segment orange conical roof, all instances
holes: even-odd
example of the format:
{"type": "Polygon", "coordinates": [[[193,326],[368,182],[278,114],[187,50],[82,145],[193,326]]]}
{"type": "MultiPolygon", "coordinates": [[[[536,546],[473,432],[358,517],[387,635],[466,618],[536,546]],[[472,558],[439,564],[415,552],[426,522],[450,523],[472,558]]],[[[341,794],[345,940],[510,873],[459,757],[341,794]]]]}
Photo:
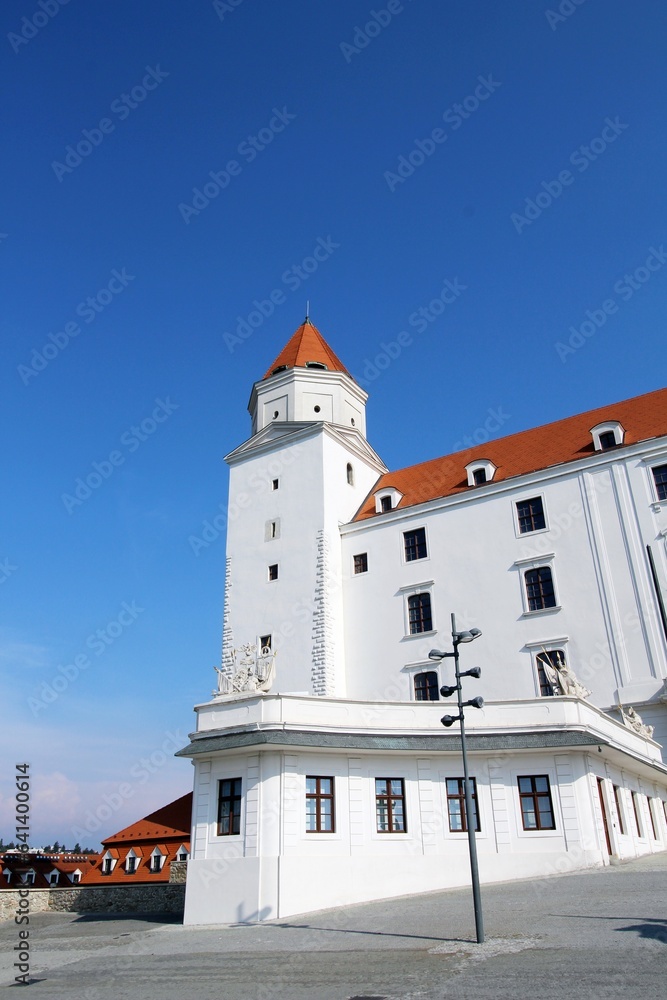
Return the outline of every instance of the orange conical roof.
{"type": "Polygon", "coordinates": [[[328,370],[340,372],[349,375],[344,365],[331,349],[315,326],[306,318],[271,365],[263,378],[268,378],[279,368],[307,367],[307,362],[313,362],[324,365],[328,370]]]}

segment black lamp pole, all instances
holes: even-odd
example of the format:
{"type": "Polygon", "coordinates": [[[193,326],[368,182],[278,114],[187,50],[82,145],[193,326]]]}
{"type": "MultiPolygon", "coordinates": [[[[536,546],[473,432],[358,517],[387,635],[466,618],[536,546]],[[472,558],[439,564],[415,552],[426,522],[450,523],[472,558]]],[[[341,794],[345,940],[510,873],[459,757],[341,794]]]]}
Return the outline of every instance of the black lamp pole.
{"type": "Polygon", "coordinates": [[[443,697],[450,697],[456,690],[458,705],[458,716],[444,715],[441,721],[445,727],[449,727],[456,721],[460,722],[462,756],[464,777],[466,823],[468,839],[477,943],[484,943],[484,934],[475,831],[475,820],[468,766],[465,726],[463,709],[465,704],[481,709],[484,703],[482,697],[476,697],[463,703],[461,678],[465,676],[481,677],[481,669],[477,667],[461,673],[459,667],[459,644],[474,640],[482,633],[477,629],[461,632],[457,632],[455,614],[451,613],[453,653],[442,653],[435,649],[428,656],[433,659],[454,658],[456,684],[452,686],[443,686],[440,690],[443,697]]]}

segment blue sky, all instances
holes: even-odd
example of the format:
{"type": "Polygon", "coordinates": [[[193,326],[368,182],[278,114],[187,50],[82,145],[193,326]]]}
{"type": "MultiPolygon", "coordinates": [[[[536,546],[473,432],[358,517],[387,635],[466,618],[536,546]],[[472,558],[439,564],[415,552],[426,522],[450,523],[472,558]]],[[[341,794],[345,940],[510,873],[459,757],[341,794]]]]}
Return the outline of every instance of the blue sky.
{"type": "Polygon", "coordinates": [[[2,450],[6,472],[0,545],[0,655],[4,684],[0,834],[13,840],[12,767],[27,759],[33,771],[33,842],[98,840],[191,788],[191,766],[171,755],[193,727],[192,706],[210,694],[221,642],[224,536],[195,555],[189,540],[226,503],[227,473],[221,457],[249,436],[248,393],[310,308],[311,318],[369,393],[368,438],[391,469],[434,457],[492,433],[508,434],[661,386],[667,280],[665,8],[658,0],[525,3],[325,0],[157,3],[10,0],[1,13],[3,114],[7,140],[0,231],[3,283],[2,450]],[[75,484],[95,471],[100,485],[75,497],[75,484]]]}

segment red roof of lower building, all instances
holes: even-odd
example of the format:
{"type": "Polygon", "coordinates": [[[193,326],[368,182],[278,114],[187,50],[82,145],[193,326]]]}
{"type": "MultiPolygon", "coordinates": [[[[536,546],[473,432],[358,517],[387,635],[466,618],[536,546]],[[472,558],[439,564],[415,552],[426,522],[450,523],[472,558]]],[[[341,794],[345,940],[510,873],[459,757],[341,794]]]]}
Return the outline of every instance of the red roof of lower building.
{"type": "Polygon", "coordinates": [[[394,488],[404,495],[398,505],[400,509],[443,497],[484,489],[484,485],[469,487],[465,466],[476,460],[489,460],[497,467],[492,481],[497,482],[591,456],[595,453],[590,429],[606,421],[619,421],[625,430],[624,446],[667,434],[667,388],[609,405],[558,421],[386,474],[380,478],[356,515],[355,521],[376,516],[374,494],[381,489],[394,488]]]}
{"type": "Polygon", "coordinates": [[[146,840],[162,840],[166,838],[190,838],[192,806],[192,791],[180,798],[164,806],[120,831],[106,838],[102,842],[106,849],[107,845],[128,842],[136,843],[146,840]]]}

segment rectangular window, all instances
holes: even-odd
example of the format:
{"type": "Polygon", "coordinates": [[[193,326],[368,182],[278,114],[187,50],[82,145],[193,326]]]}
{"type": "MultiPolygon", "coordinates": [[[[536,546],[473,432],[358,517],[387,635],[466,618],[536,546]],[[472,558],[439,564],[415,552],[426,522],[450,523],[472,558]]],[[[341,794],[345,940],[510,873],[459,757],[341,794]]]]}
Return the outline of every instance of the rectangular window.
{"type": "Polygon", "coordinates": [[[268,634],[259,637],[259,650],[260,654],[265,652],[269,652],[272,647],[272,634],[268,634]]]}
{"type": "Polygon", "coordinates": [[[275,491],[279,489],[279,479],[273,479],[272,482],[272,490],[275,491]]]}
{"type": "Polygon", "coordinates": [[[380,506],[382,512],[387,512],[392,510],[392,500],[391,496],[385,496],[380,499],[380,506]]]}
{"type": "Polygon", "coordinates": [[[104,863],[103,874],[110,874],[112,870],[112,859],[105,859],[104,863]]]}
{"type": "Polygon", "coordinates": [[[367,553],[361,553],[353,557],[354,561],[354,574],[359,574],[367,572],[368,568],[368,560],[367,553]]]}
{"type": "Polygon", "coordinates": [[[236,835],[240,833],[240,825],[242,793],[242,778],[219,780],[219,787],[217,835],[222,836],[236,835]]]}
{"type": "Polygon", "coordinates": [[[436,671],[424,671],[414,675],[414,686],[415,700],[423,700],[430,701],[439,700],[439,692],[438,675],[436,671]]]}
{"type": "Polygon", "coordinates": [[[128,874],[134,873],[136,869],[136,858],[132,857],[128,857],[126,860],[126,870],[128,874]]]}
{"type": "Polygon", "coordinates": [[[335,831],[334,808],[334,777],[306,776],[306,833],[329,833],[335,831]]]}
{"type": "Polygon", "coordinates": [[[415,634],[432,631],[432,623],[431,602],[429,593],[421,593],[408,597],[409,634],[415,634]]]}
{"type": "Polygon", "coordinates": [[[407,831],[405,812],[404,780],[400,778],[375,778],[377,833],[403,833],[407,831]]]}
{"type": "Polygon", "coordinates": [[[413,561],[427,557],[426,537],[425,528],[419,528],[404,533],[404,539],[405,557],[406,561],[413,561]]]}
{"type": "Polygon", "coordinates": [[[516,503],[519,529],[519,533],[526,533],[546,528],[542,497],[535,497],[530,499],[516,503]]]}
{"type": "Polygon", "coordinates": [[[651,799],[647,796],[646,798],[649,816],[651,823],[652,835],[654,840],[658,840],[658,837],[653,808],[653,803],[651,799]]]}
{"type": "Polygon", "coordinates": [[[644,835],[642,825],[640,821],[638,797],[636,792],[632,791],[631,794],[634,815],[638,837],[643,839],[644,835]]]}
{"type": "Polygon", "coordinates": [[[55,886],[58,882],[58,877],[59,879],[58,873],[52,873],[50,876],[50,884],[55,886]]]}
{"type": "Polygon", "coordinates": [[[518,784],[524,830],[555,830],[555,824],[548,776],[544,775],[518,776],[518,784]]]}
{"type": "Polygon", "coordinates": [[[274,581],[278,579],[278,564],[273,564],[268,567],[268,577],[269,581],[274,581]]]}
{"type": "Polygon", "coordinates": [[[620,787],[616,785],[613,785],[614,795],[619,825],[619,831],[622,835],[626,835],[625,821],[621,802],[620,787]]]}
{"type": "MultiPolygon", "coordinates": [[[[446,778],[447,801],[450,832],[467,832],[465,801],[465,787],[463,778],[446,778]]],[[[480,832],[480,825],[477,804],[476,779],[470,777],[472,798],[472,806],[475,831],[480,832]]]]}
{"type": "Polygon", "coordinates": [[[667,464],[655,467],[652,470],[658,500],[663,501],[667,500],[667,464]]]}
{"type": "Polygon", "coordinates": [[[75,884],[80,882],[80,876],[78,873],[74,873],[72,877],[72,882],[75,884]]]}
{"type": "Polygon", "coordinates": [[[529,612],[556,606],[556,601],[551,568],[547,567],[540,567],[526,572],[525,577],[526,592],[529,612]]]}
{"type": "Polygon", "coordinates": [[[152,871],[155,873],[161,871],[161,856],[154,856],[152,860],[152,871]]]}

